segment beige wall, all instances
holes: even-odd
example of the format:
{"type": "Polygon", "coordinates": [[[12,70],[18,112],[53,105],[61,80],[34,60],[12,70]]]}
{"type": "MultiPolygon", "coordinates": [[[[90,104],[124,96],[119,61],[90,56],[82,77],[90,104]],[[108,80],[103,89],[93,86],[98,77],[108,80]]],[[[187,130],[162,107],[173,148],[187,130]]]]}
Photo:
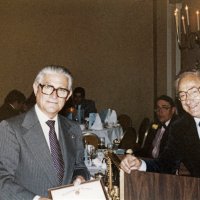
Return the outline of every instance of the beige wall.
{"type": "MultiPolygon", "coordinates": [[[[133,124],[136,128],[144,116],[153,117],[153,111],[154,89],[154,73],[153,58],[154,60],[153,41],[153,0],[59,0],[55,1],[51,0],[0,0],[0,36],[1,40],[0,57],[0,78],[1,82],[0,99],[1,103],[9,90],[16,88],[22,91],[28,96],[31,92],[33,80],[38,70],[45,65],[50,64],[58,64],[67,66],[72,72],[74,76],[74,86],[82,86],[86,88],[87,97],[95,100],[98,110],[109,107],[115,109],[118,114],[123,113],[128,113],[132,118],[133,124]]],[[[166,93],[166,2],[158,1],[157,5],[158,9],[158,45],[157,47],[159,52],[156,56],[158,60],[158,74],[161,75],[159,81],[158,94],[166,93]]]]}

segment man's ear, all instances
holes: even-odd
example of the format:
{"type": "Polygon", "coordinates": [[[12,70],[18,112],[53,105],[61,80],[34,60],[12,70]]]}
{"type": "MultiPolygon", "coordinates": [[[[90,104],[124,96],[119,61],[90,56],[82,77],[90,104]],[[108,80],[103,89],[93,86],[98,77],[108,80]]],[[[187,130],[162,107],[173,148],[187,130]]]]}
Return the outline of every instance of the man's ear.
{"type": "Polygon", "coordinates": [[[72,95],[72,91],[70,91],[70,94],[68,96],[65,101],[67,101],[70,97],[72,95]]]}
{"type": "Polygon", "coordinates": [[[176,107],[172,107],[172,110],[173,114],[176,113],[177,110],[176,107]]]}
{"type": "Polygon", "coordinates": [[[38,86],[35,82],[33,85],[33,90],[35,95],[35,97],[38,91],[38,86]]]}

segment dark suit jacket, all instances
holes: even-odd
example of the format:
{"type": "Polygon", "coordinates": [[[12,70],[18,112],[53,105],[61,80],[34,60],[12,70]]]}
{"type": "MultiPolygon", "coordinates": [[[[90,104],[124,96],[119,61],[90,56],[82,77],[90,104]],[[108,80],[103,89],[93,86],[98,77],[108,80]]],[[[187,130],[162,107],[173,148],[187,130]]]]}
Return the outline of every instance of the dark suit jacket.
{"type": "Polygon", "coordinates": [[[157,160],[146,160],[147,166],[147,171],[155,172],[170,173],[174,173],[177,166],[177,163],[182,162],[189,171],[191,174],[191,176],[200,177],[200,141],[197,130],[195,122],[193,116],[192,118],[189,114],[185,113],[182,117],[173,123],[170,129],[169,140],[168,138],[167,144],[163,152],[157,160]]]}
{"type": "MultiPolygon", "coordinates": [[[[55,169],[54,168],[49,148],[46,141],[34,108],[33,108],[25,114],[20,115],[14,118],[9,119],[0,123],[0,200],[32,200],[35,195],[47,196],[48,189],[59,185],[55,169]]],[[[74,176],[79,175],[83,175],[88,181],[89,177],[89,173],[83,161],[83,147],[81,130],[78,125],[62,116],[58,116],[59,134],[61,149],[65,165],[63,184],[67,184],[71,183],[74,176]]]]}
{"type": "Polygon", "coordinates": [[[81,103],[81,109],[84,109],[84,117],[88,117],[89,115],[89,113],[96,113],[97,111],[96,107],[95,106],[95,102],[92,100],[84,99],[81,103]]]}
{"type": "MultiPolygon", "coordinates": [[[[138,152],[138,156],[149,158],[152,158],[152,154],[153,146],[152,144],[155,137],[159,128],[157,129],[153,129],[152,126],[154,124],[152,124],[148,131],[148,135],[147,135],[143,149],[142,149],[138,152]]],[[[175,114],[170,121],[170,122],[166,128],[163,134],[162,138],[160,142],[160,146],[159,153],[160,154],[162,153],[166,145],[168,139],[169,131],[170,128],[172,124],[177,118],[177,117],[175,114]]]]}
{"type": "Polygon", "coordinates": [[[17,115],[21,113],[19,111],[14,109],[11,105],[4,103],[0,108],[0,121],[5,120],[3,119],[7,119],[9,118],[17,115]]]}

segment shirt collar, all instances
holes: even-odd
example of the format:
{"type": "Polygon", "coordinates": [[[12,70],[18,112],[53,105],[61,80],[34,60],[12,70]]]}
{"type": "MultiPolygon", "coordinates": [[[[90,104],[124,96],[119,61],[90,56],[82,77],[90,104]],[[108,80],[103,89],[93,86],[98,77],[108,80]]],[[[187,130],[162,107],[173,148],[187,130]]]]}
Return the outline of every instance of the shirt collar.
{"type": "Polygon", "coordinates": [[[168,126],[171,120],[171,119],[166,122],[165,121],[166,128],[168,126]]]}
{"type": "Polygon", "coordinates": [[[14,110],[15,108],[12,104],[9,104],[14,110]]]}
{"type": "Polygon", "coordinates": [[[51,120],[55,120],[56,123],[57,121],[58,115],[57,115],[52,119],[48,119],[50,118],[46,116],[41,110],[38,106],[39,105],[35,104],[35,110],[37,115],[40,122],[41,123],[46,123],[46,121],[51,120]]]}
{"type": "Polygon", "coordinates": [[[195,122],[197,125],[198,126],[199,126],[200,120],[200,118],[198,118],[194,117],[195,122]]]}
{"type": "Polygon", "coordinates": [[[198,118],[194,117],[194,118],[196,125],[199,138],[200,138],[200,128],[199,124],[200,122],[200,118],[198,118]]]}

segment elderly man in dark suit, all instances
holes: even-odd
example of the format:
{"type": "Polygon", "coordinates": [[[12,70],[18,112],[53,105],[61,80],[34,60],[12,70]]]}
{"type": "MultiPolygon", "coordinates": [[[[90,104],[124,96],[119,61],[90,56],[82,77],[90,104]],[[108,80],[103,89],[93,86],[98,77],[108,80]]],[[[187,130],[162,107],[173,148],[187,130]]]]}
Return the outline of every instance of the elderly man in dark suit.
{"type": "Polygon", "coordinates": [[[200,126],[200,68],[192,68],[181,72],[178,76],[176,80],[176,85],[177,93],[179,100],[180,100],[184,110],[186,111],[172,126],[170,130],[170,134],[169,139],[164,151],[157,160],[141,160],[134,156],[129,155],[124,158],[121,163],[121,167],[125,172],[130,173],[131,170],[151,171],[154,172],[171,173],[175,172],[175,170],[178,161],[182,162],[189,171],[192,176],[196,177],[200,177],[200,126]]]}
{"type": "Polygon", "coordinates": [[[66,68],[59,66],[47,66],[39,72],[34,82],[33,87],[36,98],[36,105],[26,113],[10,119],[1,122],[0,127],[0,200],[34,200],[38,199],[43,200],[48,199],[48,189],[57,186],[71,183],[75,180],[83,181],[89,179],[89,172],[84,164],[83,157],[84,152],[80,127],[74,122],[68,120],[64,117],[57,114],[62,108],[72,92],[72,78],[70,73],[66,68]]]}

